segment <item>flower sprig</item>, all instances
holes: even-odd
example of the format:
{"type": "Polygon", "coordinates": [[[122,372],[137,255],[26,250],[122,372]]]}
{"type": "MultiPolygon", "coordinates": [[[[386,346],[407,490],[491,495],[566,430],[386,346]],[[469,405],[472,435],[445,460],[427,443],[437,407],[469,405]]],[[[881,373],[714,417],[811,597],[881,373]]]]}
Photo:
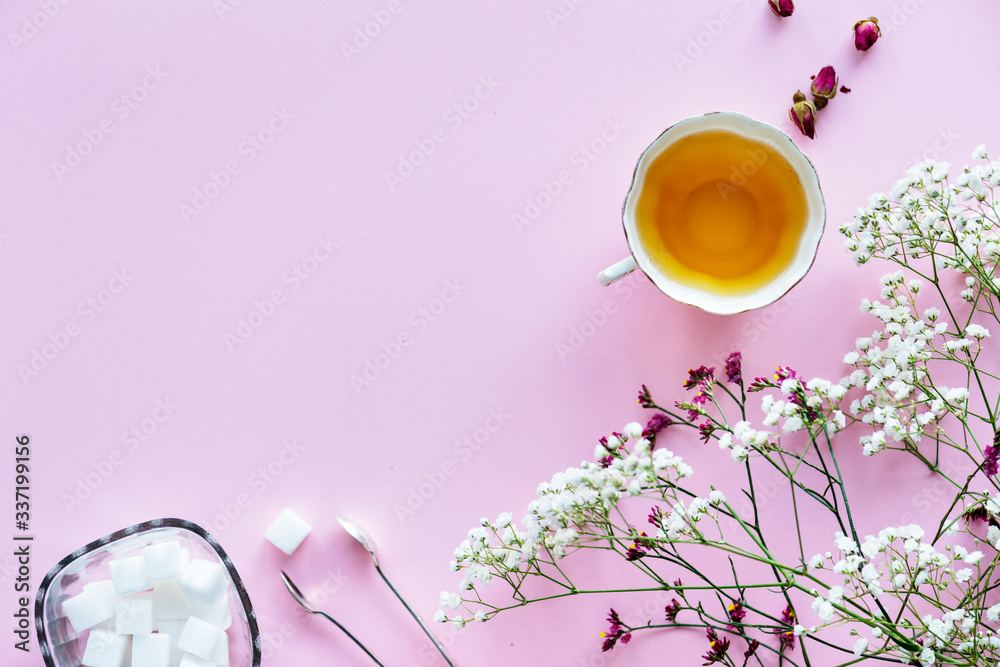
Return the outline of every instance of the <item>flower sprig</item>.
{"type": "Polygon", "coordinates": [[[666,600],[662,613],[641,623],[627,623],[611,608],[601,640],[603,650],[617,649],[644,636],[678,627],[700,628],[705,635],[704,664],[761,664],[768,652],[785,665],[852,664],[867,658],[920,666],[1000,664],[1000,606],[995,598],[1000,560],[1000,377],[985,363],[991,326],[998,325],[1000,216],[993,190],[1000,184],[1000,163],[989,162],[982,146],[973,157],[984,162],[949,180],[947,164],[927,162],[912,168],[888,195],[875,195],[841,231],[856,263],[883,262],[894,267],[882,280],[876,300],[863,299],[860,310],[876,323],[843,358],[848,371],[841,380],[812,379],[785,365],[744,385],[743,358],[734,352],[721,371],[703,366],[692,369],[677,389],[683,395],[663,408],[644,385],[637,402],[652,414],[643,424],[632,422],[598,441],[592,458],[543,482],[518,527],[509,512],[473,528],[454,554],[452,569],[463,574],[458,593],[443,593],[437,619],[460,625],[551,598],[596,593],[561,566],[566,557],[606,557],[649,578],[648,587],[615,589],[615,595],[655,592],[666,600]],[[926,466],[946,493],[930,524],[889,526],[869,535],[860,532],[851,507],[850,472],[842,464],[844,448],[854,446],[869,456],[910,456],[926,466]],[[703,443],[714,443],[734,464],[732,471],[701,484],[681,454],[703,443]],[[761,475],[781,479],[788,489],[779,524],[796,538],[797,552],[762,519],[761,475]],[[707,571],[701,564],[709,551],[723,555],[731,564],[729,572],[707,571]],[[820,544],[805,526],[830,525],[829,540],[820,544]],[[507,602],[485,592],[497,580],[509,589],[507,602]],[[555,586],[555,592],[532,593],[536,579],[555,586]],[[726,496],[734,476],[739,479],[738,503],[726,496]],[[820,647],[824,652],[821,663],[809,655],[820,647]]]}

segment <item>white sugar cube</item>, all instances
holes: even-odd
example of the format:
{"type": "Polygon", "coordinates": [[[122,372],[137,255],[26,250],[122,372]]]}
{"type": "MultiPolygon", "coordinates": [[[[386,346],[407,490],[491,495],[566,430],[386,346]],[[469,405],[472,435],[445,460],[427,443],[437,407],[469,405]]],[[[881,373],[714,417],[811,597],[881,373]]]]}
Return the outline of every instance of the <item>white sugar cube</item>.
{"type": "Polygon", "coordinates": [[[162,620],[158,621],[157,632],[162,635],[170,637],[171,654],[170,667],[177,667],[180,663],[183,653],[178,647],[179,639],[187,620],[186,618],[178,620],[162,620]]]}
{"type": "Polygon", "coordinates": [[[205,660],[212,660],[219,644],[226,635],[224,631],[196,617],[190,617],[182,630],[178,645],[180,649],[205,660]]]}
{"type": "Polygon", "coordinates": [[[129,637],[111,632],[97,629],[93,629],[89,634],[82,662],[86,667],[122,667],[129,644],[129,637]]]}
{"type": "Polygon", "coordinates": [[[157,633],[168,634],[179,638],[185,624],[186,624],[187,618],[181,619],[165,619],[157,621],[157,633]]]}
{"type": "Polygon", "coordinates": [[[199,618],[221,629],[226,630],[232,625],[232,620],[229,597],[225,596],[215,604],[210,606],[193,605],[189,606],[190,616],[199,618]]]}
{"type": "Polygon", "coordinates": [[[181,557],[181,547],[179,542],[171,541],[158,544],[152,544],[143,548],[142,554],[146,571],[146,576],[149,581],[154,581],[179,576],[182,566],[181,557]]]}
{"type": "Polygon", "coordinates": [[[133,597],[119,599],[117,607],[116,620],[116,632],[120,634],[127,634],[131,635],[146,634],[153,632],[154,626],[153,597],[147,594],[142,594],[133,597]]]}
{"type": "Polygon", "coordinates": [[[150,585],[146,575],[145,561],[141,555],[117,560],[110,561],[109,565],[115,594],[124,595],[148,590],[150,585]]]}
{"type": "Polygon", "coordinates": [[[265,538],[286,554],[291,555],[311,531],[311,527],[293,512],[286,507],[268,529],[265,534],[265,538]]]}
{"type": "Polygon", "coordinates": [[[154,615],[157,620],[166,619],[182,619],[190,615],[188,603],[183,592],[175,580],[162,580],[154,583],[154,591],[153,595],[154,605],[154,615]]]}
{"type": "Polygon", "coordinates": [[[226,592],[227,582],[223,567],[220,563],[195,558],[183,571],[178,579],[178,584],[190,604],[205,606],[210,606],[216,603],[226,592]]]}
{"type": "Polygon", "coordinates": [[[95,592],[109,599],[113,598],[115,594],[112,580],[108,579],[109,580],[102,580],[89,582],[83,585],[83,590],[87,592],[95,592]]]}
{"type": "Polygon", "coordinates": [[[215,667],[214,663],[209,660],[204,660],[193,655],[189,654],[183,654],[177,667],[215,667]]]}
{"type": "Polygon", "coordinates": [[[63,601],[63,609],[74,630],[79,633],[113,617],[116,609],[116,600],[112,591],[110,595],[105,594],[104,589],[94,588],[89,589],[85,587],[84,591],[77,595],[63,601]]]}
{"type": "Polygon", "coordinates": [[[229,667],[230,663],[229,656],[229,635],[224,634],[222,639],[219,643],[213,656],[212,661],[216,667],[229,667]]]}
{"type": "Polygon", "coordinates": [[[169,635],[151,634],[137,635],[132,638],[132,646],[131,655],[132,667],[169,667],[171,652],[171,639],[169,635]]]}
{"type": "MultiPolygon", "coordinates": [[[[112,617],[92,627],[99,629],[106,630],[112,632],[116,632],[116,623],[115,612],[112,617]]],[[[117,609],[117,601],[115,605],[117,609]]]]}

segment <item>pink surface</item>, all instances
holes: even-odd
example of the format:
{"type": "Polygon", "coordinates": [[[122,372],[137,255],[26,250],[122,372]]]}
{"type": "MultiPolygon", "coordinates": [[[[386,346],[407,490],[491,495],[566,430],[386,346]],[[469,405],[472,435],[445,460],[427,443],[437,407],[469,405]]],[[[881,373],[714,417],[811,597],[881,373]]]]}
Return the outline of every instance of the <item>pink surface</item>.
{"type": "MultiPolygon", "coordinates": [[[[335,523],[338,512],[356,519],[376,537],[386,572],[427,619],[459,579],[447,569],[452,551],[479,518],[510,510],[519,518],[539,482],[590,455],[599,436],[643,416],[634,395],[643,382],[667,401],[678,397],[685,370],[742,349],[748,377],[790,364],[806,376],[841,377],[841,356],[873,325],[857,314],[860,298],[875,295],[874,270],[854,269],[836,230],[873,191],[887,189],[921,155],[964,165],[976,144],[998,145],[991,74],[999,56],[996,4],[933,1],[802,3],[790,20],[775,19],[762,0],[619,4],[606,1],[285,3],[256,0],[205,2],[88,4],[18,0],[0,8],[3,106],[0,239],[1,433],[7,444],[3,541],[12,538],[14,436],[30,433],[32,448],[32,595],[45,572],[74,548],[121,527],[158,516],[186,517],[216,534],[244,577],[260,619],[267,665],[370,664],[331,625],[299,612],[281,586],[277,570],[284,567],[308,592],[326,589],[324,606],[394,665],[443,665],[373,572],[366,555],[335,523]],[[627,253],[619,216],[636,158],[666,125],[693,114],[728,108],[793,131],[785,114],[792,94],[828,63],[853,92],[837,97],[821,115],[816,141],[792,135],[818,168],[828,207],[828,229],[813,270],[782,302],[761,311],[726,318],[705,314],[665,299],[641,276],[601,289],[595,273],[627,253]],[[285,506],[312,523],[314,532],[290,559],[262,540],[263,532],[285,506]],[[881,19],[885,36],[869,53],[855,53],[850,26],[873,13],[881,19]],[[528,225],[514,223],[546,186],[559,193],[528,225]],[[67,151],[82,142],[87,155],[67,161],[67,151]]],[[[650,599],[586,598],[520,610],[459,632],[436,626],[460,664],[646,665],[669,649],[690,665],[703,650],[701,636],[661,633],[601,655],[598,637],[608,608],[641,609],[650,599]]],[[[863,530],[875,529],[918,507],[914,490],[883,461],[857,470],[863,530]]],[[[0,556],[0,608],[7,619],[15,608],[13,557],[0,556]]],[[[2,665],[41,665],[34,636],[28,656],[15,650],[10,633],[0,646],[2,665]]],[[[727,463],[694,441],[684,457],[704,472],[727,463]]]]}

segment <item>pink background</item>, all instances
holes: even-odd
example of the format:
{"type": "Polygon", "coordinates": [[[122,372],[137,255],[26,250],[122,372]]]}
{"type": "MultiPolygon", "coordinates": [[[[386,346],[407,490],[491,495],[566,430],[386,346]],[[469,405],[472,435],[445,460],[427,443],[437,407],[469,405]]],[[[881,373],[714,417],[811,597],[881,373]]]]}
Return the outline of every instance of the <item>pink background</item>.
{"type": "MultiPolygon", "coordinates": [[[[245,0],[220,15],[209,2],[68,4],[18,0],[0,8],[0,88],[3,92],[0,233],[1,435],[7,442],[2,489],[12,487],[14,437],[29,433],[32,444],[32,591],[55,561],[90,540],[132,523],[166,515],[190,519],[216,534],[246,580],[265,638],[265,665],[370,664],[331,625],[298,612],[276,574],[284,567],[332,613],[392,665],[442,665],[334,517],[352,516],[376,536],[387,573],[426,618],[433,616],[440,591],[458,587],[447,561],[469,527],[506,509],[519,518],[539,482],[591,455],[598,437],[644,415],[634,396],[643,382],[665,403],[680,397],[685,369],[743,350],[748,377],[790,364],[806,376],[841,377],[841,355],[874,325],[857,314],[860,298],[877,296],[877,269],[855,269],[836,230],[873,191],[888,189],[908,164],[928,156],[963,165],[979,142],[999,147],[994,113],[997,3],[930,0],[802,2],[792,18],[780,22],[761,0],[614,3],[605,1],[285,3],[245,0]],[[812,271],[783,301],[762,311],[722,318],[672,303],[639,275],[614,288],[600,288],[595,274],[627,252],[618,216],[635,162],[644,147],[674,120],[720,108],[738,111],[788,130],[818,168],[828,207],[827,233],[812,271]],[[814,142],[795,133],[785,114],[792,94],[828,63],[851,90],[823,110],[814,142]],[[263,532],[284,506],[311,522],[314,532],[290,559],[263,540],[263,532]],[[882,21],[884,38],[867,54],[855,53],[850,26],[873,13],[882,21]],[[566,170],[568,181],[534,220],[519,230],[512,219],[566,170]],[[428,154],[390,186],[385,176],[422,145],[428,154]],[[476,451],[461,442],[486,426],[492,413],[503,422],[476,451]],[[72,169],[54,168],[79,143],[97,143],[72,169]],[[375,36],[344,53],[366,24],[375,36]],[[194,216],[196,190],[214,197],[194,216]]],[[[657,600],[609,596],[518,610],[461,632],[435,625],[460,664],[645,665],[668,649],[691,665],[705,649],[698,633],[656,633],[602,655],[598,638],[608,609],[658,608],[657,600]]],[[[864,530],[876,530],[923,505],[887,462],[866,463],[854,472],[864,530]]],[[[694,440],[678,449],[705,478],[729,462],[694,440]]],[[[0,606],[6,619],[16,606],[10,547],[0,550],[0,606]]],[[[15,651],[6,633],[0,663],[41,665],[34,637],[30,656],[15,651]]],[[[14,536],[12,491],[4,491],[10,523],[0,540],[14,536]]]]}

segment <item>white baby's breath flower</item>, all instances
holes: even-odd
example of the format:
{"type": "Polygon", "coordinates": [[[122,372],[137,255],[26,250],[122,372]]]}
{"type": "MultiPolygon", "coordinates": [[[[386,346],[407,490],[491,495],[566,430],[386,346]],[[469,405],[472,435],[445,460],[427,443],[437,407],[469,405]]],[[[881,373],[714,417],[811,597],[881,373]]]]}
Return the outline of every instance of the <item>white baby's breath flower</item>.
{"type": "Polygon", "coordinates": [[[976,339],[981,340],[990,336],[989,331],[983,326],[974,323],[968,325],[965,330],[965,335],[976,339]]]}
{"type": "Polygon", "coordinates": [[[934,182],[941,182],[947,175],[951,164],[944,162],[934,164],[931,174],[931,180],[934,182]]]}

